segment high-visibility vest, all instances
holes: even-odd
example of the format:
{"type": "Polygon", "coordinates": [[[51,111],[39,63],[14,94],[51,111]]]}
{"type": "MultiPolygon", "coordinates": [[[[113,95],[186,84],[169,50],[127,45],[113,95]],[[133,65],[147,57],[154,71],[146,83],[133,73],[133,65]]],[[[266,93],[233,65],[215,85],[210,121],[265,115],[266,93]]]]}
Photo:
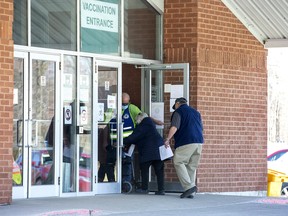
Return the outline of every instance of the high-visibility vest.
{"type": "MultiPolygon", "coordinates": [[[[134,124],[128,108],[126,109],[125,109],[122,115],[123,128],[123,138],[125,138],[129,136],[133,132],[134,128],[134,124]]],[[[110,138],[112,141],[116,141],[117,139],[117,123],[116,118],[112,118],[110,122],[110,138]]]]}

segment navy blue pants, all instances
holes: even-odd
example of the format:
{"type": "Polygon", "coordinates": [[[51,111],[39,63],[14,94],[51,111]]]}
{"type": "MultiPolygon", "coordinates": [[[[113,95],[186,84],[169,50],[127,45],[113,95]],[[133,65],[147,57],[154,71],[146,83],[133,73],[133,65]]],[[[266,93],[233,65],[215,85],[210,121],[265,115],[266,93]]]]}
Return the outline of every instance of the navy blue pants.
{"type": "Polygon", "coordinates": [[[149,169],[151,165],[153,166],[157,179],[158,191],[164,191],[164,162],[160,160],[155,160],[151,161],[140,163],[141,176],[142,180],[142,187],[141,185],[142,190],[148,190],[149,173],[149,169]]]}

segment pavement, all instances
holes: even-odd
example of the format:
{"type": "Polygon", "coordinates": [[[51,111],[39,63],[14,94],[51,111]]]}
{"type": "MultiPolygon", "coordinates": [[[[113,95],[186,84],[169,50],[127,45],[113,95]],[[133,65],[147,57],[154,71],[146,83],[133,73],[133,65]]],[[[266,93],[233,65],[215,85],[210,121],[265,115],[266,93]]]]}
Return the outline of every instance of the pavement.
{"type": "Polygon", "coordinates": [[[58,215],[64,216],[89,215],[96,216],[100,215],[123,216],[163,216],[179,216],[206,216],[210,215],[217,216],[244,216],[248,215],[259,216],[288,216],[288,197],[267,197],[243,196],[197,193],[193,199],[189,198],[180,199],[180,193],[166,193],[166,195],[154,195],[154,193],[144,194],[132,194],[110,194],[80,197],[64,197],[42,198],[20,199],[13,200],[12,205],[4,205],[0,206],[0,216],[7,216],[11,215],[16,216],[53,216],[58,215]]]}

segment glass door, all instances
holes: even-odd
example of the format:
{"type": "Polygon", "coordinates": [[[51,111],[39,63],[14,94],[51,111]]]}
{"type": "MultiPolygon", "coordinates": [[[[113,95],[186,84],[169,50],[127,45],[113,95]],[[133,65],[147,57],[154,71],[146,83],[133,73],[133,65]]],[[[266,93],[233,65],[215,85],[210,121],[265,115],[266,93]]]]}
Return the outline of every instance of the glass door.
{"type": "Polygon", "coordinates": [[[142,106],[144,107],[145,111],[152,115],[158,119],[163,121],[167,118],[164,117],[170,118],[169,114],[173,111],[172,106],[174,103],[176,98],[181,97],[186,97],[189,103],[189,63],[182,63],[180,64],[163,64],[151,65],[142,67],[142,83],[141,85],[145,88],[142,88],[142,95],[144,96],[144,100],[142,100],[142,106]],[[164,109],[164,105],[165,106],[169,107],[169,109],[164,109]],[[166,113],[169,116],[165,116],[166,113]],[[158,114],[160,116],[154,116],[158,114]],[[159,104],[163,103],[161,106],[159,104]],[[167,110],[170,112],[165,112],[167,110]],[[160,107],[162,108],[159,110],[160,107]]]}
{"type": "MultiPolygon", "coordinates": [[[[167,135],[170,125],[171,114],[174,110],[172,108],[176,98],[181,97],[186,97],[189,103],[189,63],[183,63],[181,64],[167,64],[151,65],[142,67],[142,86],[144,86],[141,93],[144,99],[142,101],[142,107],[144,107],[144,111],[151,115],[155,119],[160,120],[164,122],[164,126],[157,125],[158,131],[164,138],[166,133],[167,135]]],[[[150,185],[153,189],[157,190],[156,178],[155,174],[151,171],[150,185]]],[[[166,187],[169,188],[169,185],[166,187]]]]}
{"type": "Polygon", "coordinates": [[[98,134],[94,135],[98,142],[98,146],[95,161],[98,161],[98,165],[96,168],[95,173],[97,173],[97,179],[96,192],[97,194],[106,193],[121,193],[121,158],[120,156],[122,152],[122,133],[123,129],[122,120],[122,112],[121,108],[122,102],[122,96],[121,81],[122,77],[121,64],[112,62],[100,61],[96,61],[96,72],[97,76],[94,83],[98,83],[98,88],[95,89],[94,95],[99,98],[94,98],[96,110],[95,117],[95,123],[98,127],[98,134]]]}
{"type": "MultiPolygon", "coordinates": [[[[168,114],[172,112],[172,108],[171,104],[173,105],[176,98],[181,97],[186,97],[189,103],[189,63],[182,63],[180,64],[167,64],[151,65],[142,67],[143,71],[142,76],[142,84],[144,88],[141,95],[144,95],[143,106],[145,110],[152,114],[156,115],[156,113],[152,113],[154,107],[153,103],[164,103],[165,98],[165,105],[169,106],[169,110],[168,114]]],[[[158,116],[162,120],[164,120],[164,117],[158,116]]],[[[163,112],[164,115],[164,109],[163,112]]]]}
{"type": "Polygon", "coordinates": [[[15,52],[14,61],[14,88],[13,109],[14,113],[13,122],[13,173],[12,177],[13,181],[13,193],[12,195],[13,199],[22,198],[27,198],[28,194],[28,179],[27,181],[28,173],[28,168],[23,169],[23,167],[27,167],[28,164],[26,158],[24,161],[22,157],[28,155],[28,149],[24,147],[24,143],[27,143],[27,136],[23,136],[24,133],[27,133],[27,127],[24,127],[24,119],[27,119],[27,100],[24,105],[24,98],[27,98],[28,91],[24,91],[24,86],[28,86],[28,54],[15,52]]]}
{"type": "Polygon", "coordinates": [[[57,56],[37,54],[30,54],[29,58],[27,54],[15,53],[15,57],[14,100],[14,139],[13,152],[15,169],[19,171],[22,180],[14,181],[13,194],[13,198],[23,198],[38,197],[59,196],[59,187],[58,183],[59,173],[58,165],[59,151],[58,143],[59,131],[59,112],[55,112],[59,109],[59,102],[55,99],[59,97],[58,87],[59,85],[59,64],[60,58],[57,56]]]}

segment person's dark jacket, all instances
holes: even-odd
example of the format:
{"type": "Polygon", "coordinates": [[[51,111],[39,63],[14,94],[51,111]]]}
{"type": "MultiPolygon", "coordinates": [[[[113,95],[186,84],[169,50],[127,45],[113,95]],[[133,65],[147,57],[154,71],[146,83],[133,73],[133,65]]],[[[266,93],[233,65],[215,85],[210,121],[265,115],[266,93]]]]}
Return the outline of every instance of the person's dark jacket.
{"type": "Polygon", "coordinates": [[[139,154],[139,162],[141,163],[154,160],[160,160],[159,146],[163,145],[163,139],[158,132],[156,128],[155,124],[150,117],[147,117],[143,119],[139,125],[137,125],[132,134],[126,138],[124,138],[124,145],[134,144],[137,146],[139,154]]]}

